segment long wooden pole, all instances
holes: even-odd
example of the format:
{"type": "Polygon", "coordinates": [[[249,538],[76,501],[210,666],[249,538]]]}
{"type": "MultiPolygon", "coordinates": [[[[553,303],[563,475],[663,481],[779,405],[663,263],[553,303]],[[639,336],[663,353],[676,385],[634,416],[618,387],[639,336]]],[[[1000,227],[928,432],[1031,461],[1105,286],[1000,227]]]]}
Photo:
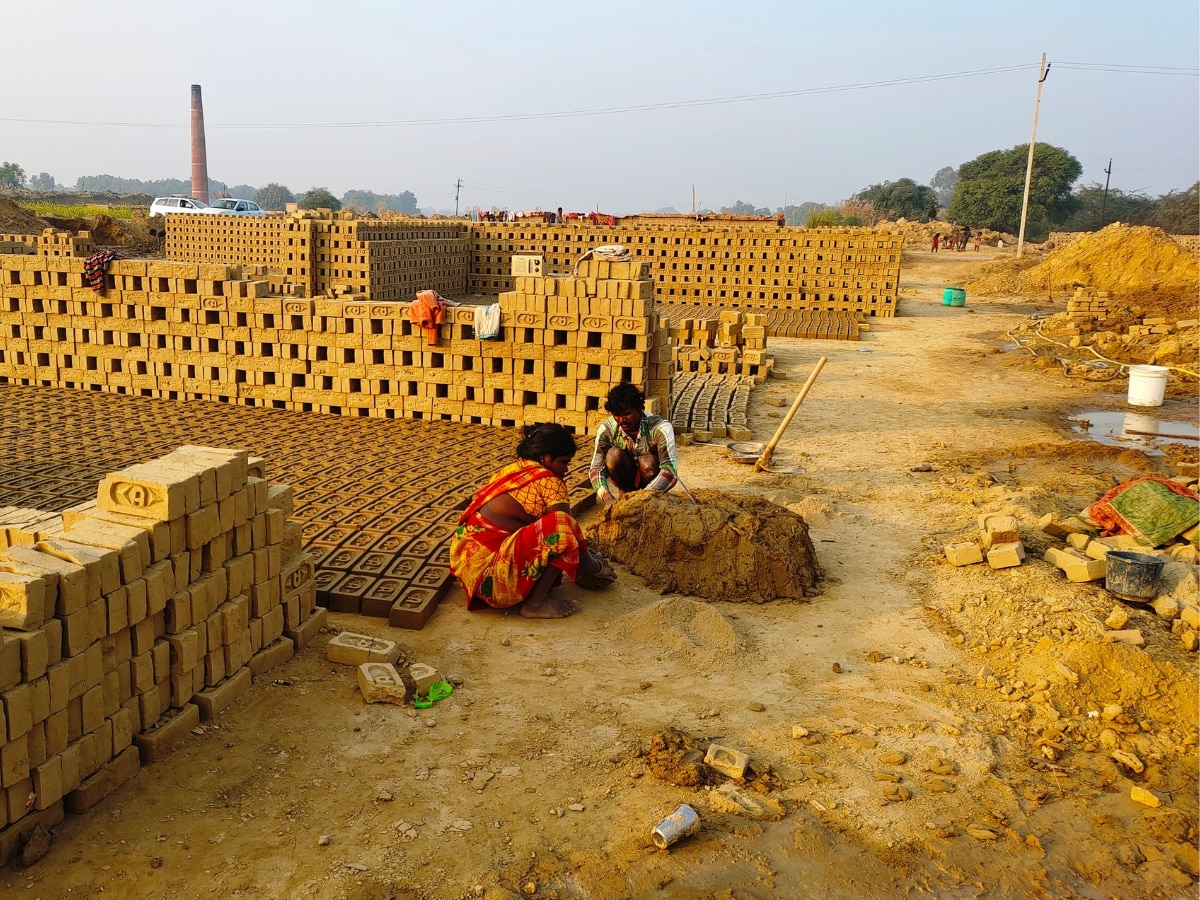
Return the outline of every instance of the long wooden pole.
{"type": "Polygon", "coordinates": [[[1030,143],[1028,155],[1026,176],[1023,194],[1022,209],[1016,253],[1017,259],[1022,257],[1028,205],[1036,140],[1037,124],[1043,83],[1045,82],[1048,72],[1045,52],[1041,59],[1030,143]]]}
{"type": "Polygon", "coordinates": [[[770,466],[774,450],[787,427],[792,420],[823,367],[828,359],[824,357],[820,357],[807,380],[799,392],[792,405],[759,459],[755,464],[755,472],[764,471],[770,466]]]}

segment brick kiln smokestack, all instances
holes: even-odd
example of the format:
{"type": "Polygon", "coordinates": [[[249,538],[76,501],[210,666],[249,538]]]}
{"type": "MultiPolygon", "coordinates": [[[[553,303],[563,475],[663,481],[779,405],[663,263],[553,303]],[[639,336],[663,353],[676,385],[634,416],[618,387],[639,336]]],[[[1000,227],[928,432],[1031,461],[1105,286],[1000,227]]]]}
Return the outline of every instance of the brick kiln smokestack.
{"type": "Polygon", "coordinates": [[[194,83],[191,87],[191,179],[192,197],[206,204],[209,202],[209,190],[201,86],[194,83]]]}

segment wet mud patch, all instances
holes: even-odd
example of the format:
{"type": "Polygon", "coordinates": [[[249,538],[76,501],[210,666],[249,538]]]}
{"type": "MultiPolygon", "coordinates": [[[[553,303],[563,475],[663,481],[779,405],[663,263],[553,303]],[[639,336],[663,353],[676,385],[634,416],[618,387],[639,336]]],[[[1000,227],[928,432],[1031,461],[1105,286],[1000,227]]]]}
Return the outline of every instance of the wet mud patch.
{"type": "Polygon", "coordinates": [[[707,599],[757,603],[780,599],[800,599],[817,595],[823,575],[803,517],[763,498],[708,490],[696,490],[696,503],[682,496],[646,491],[629,494],[603,512],[601,520],[590,526],[588,536],[602,552],[643,577],[651,588],[707,599]]]}

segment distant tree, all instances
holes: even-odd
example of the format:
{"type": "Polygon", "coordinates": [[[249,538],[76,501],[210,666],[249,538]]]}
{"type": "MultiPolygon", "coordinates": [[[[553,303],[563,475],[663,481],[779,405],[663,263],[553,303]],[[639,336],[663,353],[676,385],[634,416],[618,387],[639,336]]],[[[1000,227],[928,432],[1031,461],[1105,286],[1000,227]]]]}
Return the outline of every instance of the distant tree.
{"type": "Polygon", "coordinates": [[[1135,225],[1153,225],[1158,201],[1137,192],[1127,192],[1117,189],[1108,190],[1106,199],[1104,185],[1094,183],[1075,189],[1074,194],[1079,206],[1061,225],[1061,231],[1092,231],[1117,221],[1135,225]]]}
{"type": "Polygon", "coordinates": [[[336,211],[341,209],[342,203],[324,187],[313,187],[299,198],[298,202],[300,209],[311,209],[326,208],[336,211]]]}
{"type": "MultiPolygon", "coordinates": [[[[1015,235],[1019,230],[1029,144],[1006,150],[991,151],[961,165],[958,171],[958,177],[947,215],[951,220],[974,227],[985,227],[1015,235]]],[[[1079,202],[1070,191],[1083,170],[1079,161],[1064,149],[1048,144],[1038,144],[1035,150],[1027,219],[1027,236],[1043,239],[1050,229],[1060,225],[1078,208],[1079,202]]]]}
{"type": "Polygon", "coordinates": [[[931,187],[917,184],[912,178],[902,178],[894,182],[888,181],[870,186],[858,192],[853,199],[868,202],[881,218],[894,219],[904,218],[917,221],[928,221],[930,211],[938,205],[936,194],[931,187]]]}
{"type": "Polygon", "coordinates": [[[416,196],[409,191],[405,191],[400,194],[380,194],[366,189],[354,189],[346,192],[341,199],[343,208],[351,208],[365,212],[380,212],[387,210],[412,215],[417,214],[418,210],[416,196]]]}
{"type": "Polygon", "coordinates": [[[29,186],[31,190],[42,192],[51,192],[55,190],[57,186],[56,182],[53,176],[45,172],[43,172],[29,178],[29,186]]]}
{"type": "Polygon", "coordinates": [[[23,168],[19,165],[15,163],[6,161],[0,167],[0,189],[14,190],[19,190],[25,186],[25,173],[23,168]]]}
{"type": "Polygon", "coordinates": [[[937,171],[930,184],[936,193],[938,206],[943,208],[948,206],[951,200],[954,188],[958,180],[957,170],[951,166],[945,166],[937,171]]]}
{"type": "Polygon", "coordinates": [[[810,215],[815,212],[830,208],[825,204],[813,201],[807,201],[797,205],[789,205],[784,208],[787,226],[800,226],[806,224],[810,215]]]}
{"type": "Polygon", "coordinates": [[[289,188],[279,183],[268,183],[268,184],[254,192],[252,199],[263,209],[281,211],[285,209],[287,204],[294,202],[296,198],[289,188]]]}
{"type": "Polygon", "coordinates": [[[722,207],[719,213],[729,215],[745,215],[768,216],[772,215],[770,208],[757,208],[753,204],[738,200],[732,207],[722,207]]]}
{"type": "Polygon", "coordinates": [[[1200,181],[1187,190],[1180,192],[1171,192],[1158,198],[1153,224],[1171,234],[1192,235],[1200,234],[1200,181]]]}
{"type": "MultiPolygon", "coordinates": [[[[191,183],[189,179],[161,179],[145,181],[102,174],[91,176],[80,176],[76,181],[75,190],[83,192],[129,194],[147,194],[152,196],[191,195],[191,183]]],[[[227,186],[223,182],[210,178],[209,183],[210,196],[219,196],[227,191],[227,186]]]]}
{"type": "Polygon", "coordinates": [[[227,189],[228,196],[235,197],[241,199],[252,199],[257,190],[255,187],[245,184],[233,185],[227,189]]]}
{"type": "Polygon", "coordinates": [[[831,227],[843,224],[843,218],[841,214],[838,210],[829,208],[819,210],[815,210],[810,213],[805,224],[806,228],[831,227]]]}

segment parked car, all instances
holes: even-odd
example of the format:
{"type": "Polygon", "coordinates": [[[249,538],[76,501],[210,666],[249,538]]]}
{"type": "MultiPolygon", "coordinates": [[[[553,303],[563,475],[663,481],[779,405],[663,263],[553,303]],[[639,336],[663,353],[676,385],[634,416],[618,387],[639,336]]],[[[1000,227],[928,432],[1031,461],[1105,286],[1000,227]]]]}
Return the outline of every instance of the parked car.
{"type": "Polygon", "coordinates": [[[205,210],[207,205],[201,201],[187,197],[159,197],[154,199],[150,207],[149,216],[153,218],[162,216],[169,213],[197,213],[205,210]]]}
{"type": "Polygon", "coordinates": [[[216,199],[211,205],[204,208],[201,212],[212,214],[229,215],[241,215],[259,217],[265,217],[266,213],[259,205],[250,200],[231,198],[216,199]]]}

